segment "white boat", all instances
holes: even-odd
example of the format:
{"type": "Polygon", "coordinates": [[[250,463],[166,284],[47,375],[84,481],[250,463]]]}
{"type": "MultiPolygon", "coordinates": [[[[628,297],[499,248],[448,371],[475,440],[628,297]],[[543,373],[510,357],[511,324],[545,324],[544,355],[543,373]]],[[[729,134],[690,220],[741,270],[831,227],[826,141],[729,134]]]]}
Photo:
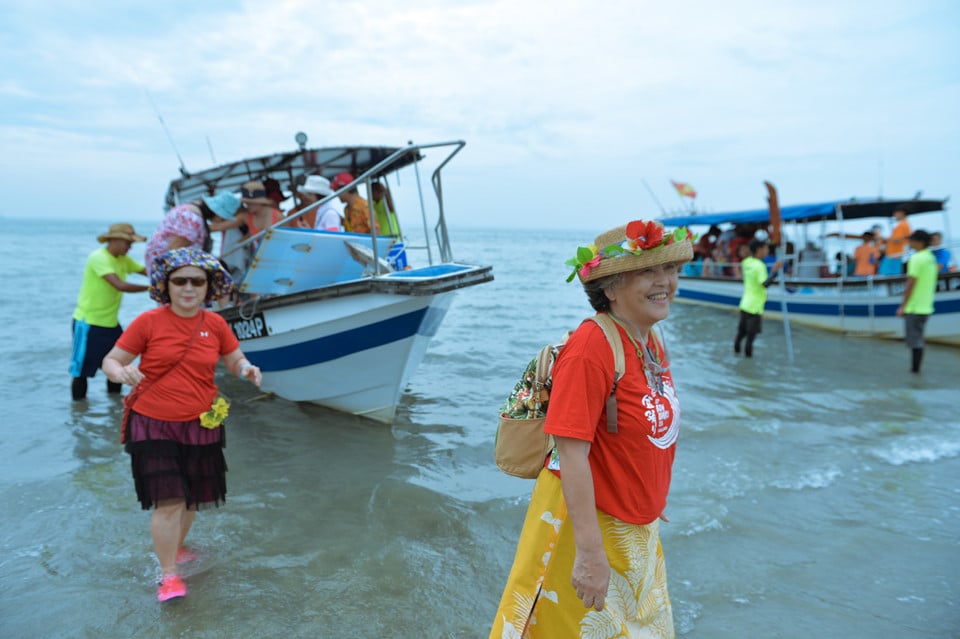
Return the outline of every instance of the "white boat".
{"type": "MultiPolygon", "coordinates": [[[[783,319],[785,313],[789,322],[852,335],[897,339],[904,338],[904,319],[895,315],[903,297],[906,275],[858,277],[846,274],[847,250],[842,251],[843,258],[838,265],[824,257],[834,253],[819,251],[819,257],[812,260],[802,250],[790,252],[780,249],[776,255],[790,262],[793,268],[769,288],[764,317],[783,319]],[[841,275],[831,273],[839,265],[841,275]]],[[[667,227],[687,226],[702,235],[709,227],[724,224],[758,224],[780,232],[785,242],[805,248],[811,240],[840,242],[860,235],[845,233],[844,224],[855,220],[869,223],[869,218],[889,219],[895,209],[904,207],[908,216],[945,211],[946,200],[922,199],[900,200],[849,200],[779,207],[771,186],[771,207],[745,211],[669,216],[660,219],[667,227]],[[779,210],[780,225],[776,220],[779,210]]],[[[680,278],[677,296],[678,301],[737,311],[743,287],[739,276],[704,276],[696,263],[688,264],[680,278]]],[[[960,346],[960,272],[940,273],[935,300],[935,311],[926,324],[925,336],[928,341],[960,346]]],[[[944,237],[950,237],[947,215],[938,227],[945,230],[944,237]]]]}
{"type": "Polygon", "coordinates": [[[441,170],[466,143],[458,141],[400,147],[357,147],[305,148],[306,136],[298,134],[299,149],[229,163],[196,173],[186,173],[170,183],[167,195],[168,207],[197,199],[202,195],[239,191],[245,181],[272,178],[287,186],[301,184],[305,175],[318,174],[330,179],[344,171],[357,178],[319,201],[317,207],[349,188],[369,186],[372,180],[388,178],[405,167],[414,171],[422,221],[423,245],[410,245],[410,236],[377,236],[375,243],[369,235],[274,226],[234,247],[256,246],[250,266],[238,281],[243,300],[238,305],[217,310],[230,324],[248,358],[263,370],[263,389],[291,401],[309,402],[390,424],[403,390],[425,354],[430,338],[435,335],[458,289],[492,281],[491,267],[454,262],[448,235],[442,193],[441,170]],[[437,200],[431,214],[423,197],[418,166],[428,152],[442,153],[430,177],[437,200]]]}

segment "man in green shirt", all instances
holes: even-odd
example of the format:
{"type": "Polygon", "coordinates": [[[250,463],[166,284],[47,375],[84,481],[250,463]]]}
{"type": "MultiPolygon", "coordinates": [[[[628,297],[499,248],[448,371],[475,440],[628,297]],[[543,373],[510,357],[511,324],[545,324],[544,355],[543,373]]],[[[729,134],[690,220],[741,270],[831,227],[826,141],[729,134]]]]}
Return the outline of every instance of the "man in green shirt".
{"type": "MultiPolygon", "coordinates": [[[[752,239],[749,244],[750,256],[746,257],[740,264],[744,286],[744,291],[739,305],[740,311],[740,317],[737,334],[734,345],[734,352],[739,354],[741,350],[741,345],[745,337],[744,352],[746,357],[752,357],[752,348],[755,337],[762,332],[762,316],[767,296],[766,288],[772,283],[772,278],[768,276],[767,265],[762,261],[769,253],[769,245],[762,240],[752,239]]],[[[773,273],[777,272],[782,264],[779,260],[773,267],[773,273]]]]}
{"type": "MultiPolygon", "coordinates": [[[[118,321],[118,314],[123,292],[140,292],[148,290],[148,285],[132,284],[125,281],[127,275],[131,273],[146,275],[145,267],[126,255],[134,241],[146,241],[144,236],[136,234],[132,225],[124,223],[112,224],[108,232],[99,236],[98,241],[107,245],[90,254],[85,265],[82,283],[73,317],[73,346],[70,371],[72,378],[72,396],[75,401],[85,399],[87,390],[87,378],[94,376],[104,357],[110,350],[123,331],[118,321]]],[[[107,380],[107,393],[120,393],[121,385],[107,380]]]]}
{"type": "Polygon", "coordinates": [[[930,235],[922,230],[916,230],[909,237],[909,245],[915,251],[907,263],[907,277],[903,301],[895,313],[905,319],[905,340],[908,347],[912,349],[912,373],[919,373],[924,349],[924,330],[928,317],[934,313],[934,299],[938,275],[938,265],[935,257],[930,249],[930,235]]]}

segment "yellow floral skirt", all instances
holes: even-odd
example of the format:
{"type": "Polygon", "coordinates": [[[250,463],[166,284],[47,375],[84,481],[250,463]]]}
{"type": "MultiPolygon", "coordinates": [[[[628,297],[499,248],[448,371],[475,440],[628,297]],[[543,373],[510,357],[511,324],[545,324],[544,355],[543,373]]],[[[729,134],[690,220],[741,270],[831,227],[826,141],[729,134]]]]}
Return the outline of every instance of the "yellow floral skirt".
{"type": "Polygon", "coordinates": [[[586,608],[577,596],[571,580],[575,549],[572,524],[568,520],[560,479],[544,468],[538,477],[524,523],[515,558],[490,635],[490,639],[645,638],[674,638],[672,610],[667,587],[665,562],[659,537],[659,520],[647,525],[628,524],[598,510],[598,516],[606,553],[611,565],[610,584],[603,611],[586,608]]]}

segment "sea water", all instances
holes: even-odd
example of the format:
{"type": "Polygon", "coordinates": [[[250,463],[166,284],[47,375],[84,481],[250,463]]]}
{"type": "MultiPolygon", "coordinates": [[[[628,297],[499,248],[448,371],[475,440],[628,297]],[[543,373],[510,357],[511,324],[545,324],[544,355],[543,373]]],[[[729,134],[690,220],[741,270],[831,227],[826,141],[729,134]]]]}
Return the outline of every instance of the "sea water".
{"type": "MultiPolygon", "coordinates": [[[[229,492],[225,506],[199,513],[189,539],[202,555],[187,577],[188,597],[158,605],[148,516],[136,502],[127,458],[117,441],[121,401],[106,394],[103,373],[91,380],[87,401],[72,402],[69,389],[70,321],[84,261],[108,223],[4,219],[0,319],[4,338],[0,344],[0,637],[127,637],[486,638],[504,584],[533,482],[506,477],[492,463],[496,412],[529,359],[543,343],[555,340],[591,312],[577,283],[566,284],[565,260],[603,228],[571,232],[452,229],[455,259],[493,265],[496,281],[460,291],[407,390],[392,427],[267,396],[233,378],[220,377],[221,390],[233,399],[226,448],[229,492]]],[[[901,342],[846,337],[793,325],[794,363],[787,363],[784,326],[768,319],[749,361],[731,352],[737,318],[733,313],[675,304],[664,327],[684,414],[663,538],[678,636],[694,638],[960,637],[960,349],[929,345],[920,376],[909,373],[909,353],[901,342]]],[[[120,317],[123,324],[153,305],[144,293],[125,295],[120,317]]],[[[142,260],[142,243],[130,253],[142,260]]]]}

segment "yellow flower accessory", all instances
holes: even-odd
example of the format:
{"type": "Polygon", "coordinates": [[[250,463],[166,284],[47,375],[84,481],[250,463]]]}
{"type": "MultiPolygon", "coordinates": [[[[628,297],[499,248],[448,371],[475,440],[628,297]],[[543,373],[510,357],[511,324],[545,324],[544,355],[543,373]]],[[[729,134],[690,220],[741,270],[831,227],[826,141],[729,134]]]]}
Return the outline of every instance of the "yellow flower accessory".
{"type": "Polygon", "coordinates": [[[212,404],[210,410],[200,415],[200,423],[202,427],[212,429],[220,426],[225,420],[228,415],[230,404],[226,399],[220,396],[212,404]]]}

